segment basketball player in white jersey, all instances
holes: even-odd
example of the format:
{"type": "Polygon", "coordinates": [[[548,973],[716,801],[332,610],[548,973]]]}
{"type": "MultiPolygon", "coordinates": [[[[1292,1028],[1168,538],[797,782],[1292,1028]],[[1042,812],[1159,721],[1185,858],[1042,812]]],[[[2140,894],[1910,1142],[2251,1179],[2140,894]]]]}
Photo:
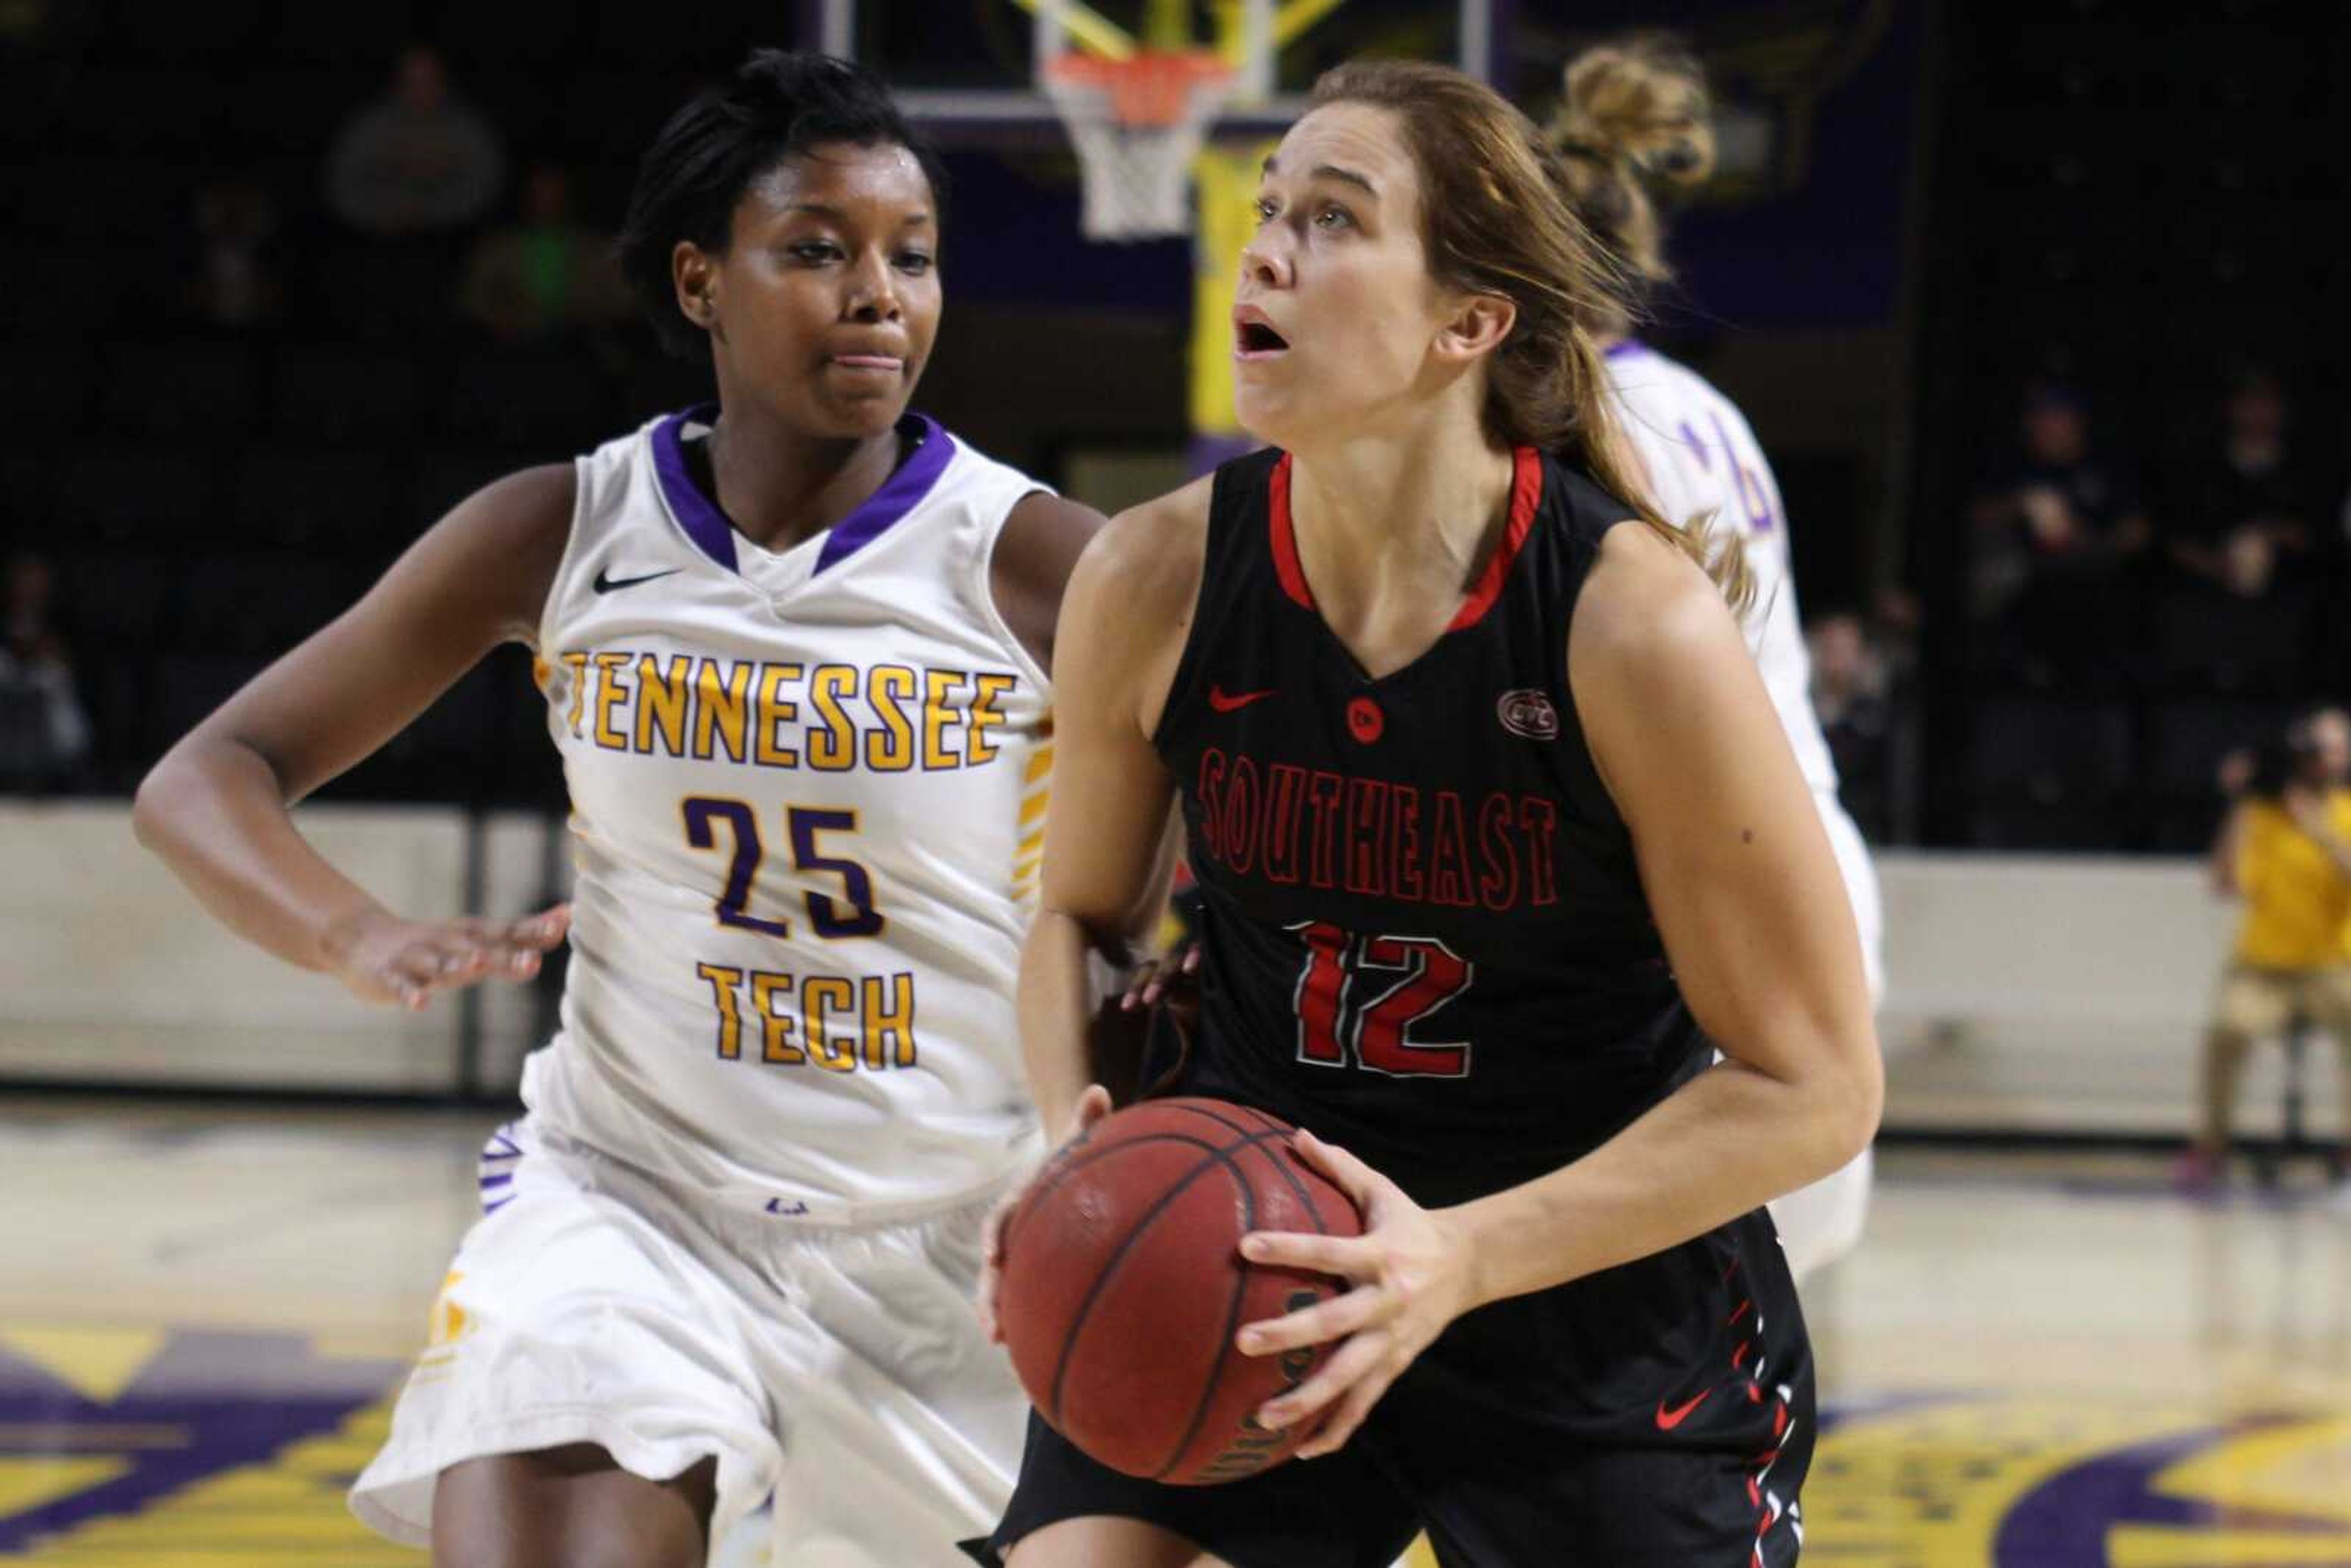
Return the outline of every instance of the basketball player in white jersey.
{"type": "MultiPolygon", "coordinates": [[[[1738,406],[1700,375],[1631,337],[1628,320],[1595,322],[1625,429],[1662,514],[1677,521],[1710,517],[1713,528],[1740,532],[1757,593],[1748,632],[1766,686],[1819,809],[1854,909],[1873,1005],[1883,997],[1882,906],[1866,844],[1838,800],[1836,769],[1809,697],[1810,665],[1797,606],[1785,513],[1771,469],[1738,406]]],[[[1634,285],[1653,287],[1670,278],[1652,184],[1694,185],[1712,173],[1714,152],[1708,91],[1699,61],[1667,37],[1649,33],[1604,43],[1581,53],[1564,68],[1565,96],[1552,130],[1579,215],[1613,250],[1634,285]]],[[[1862,1233],[1871,1182],[1872,1157],[1867,1150],[1836,1175],[1772,1203],[1792,1267],[1800,1278],[1851,1250],[1862,1233]]]]}
{"type": "Polygon", "coordinates": [[[1051,634],[1068,570],[1102,520],[906,411],[941,315],[934,162],[872,76],[828,57],[763,51],[673,119],[642,162],[622,246],[623,267],[665,333],[714,362],[717,403],[656,420],[571,464],[528,469],[486,486],[428,531],[359,603],[239,692],[159,762],[139,792],[138,831],[224,923],[290,962],[337,977],[362,998],[411,1006],[486,977],[524,978],[569,934],[561,1030],[525,1070],[526,1119],[495,1136],[484,1160],[485,1216],[463,1239],[386,1446],[352,1494],[363,1520],[452,1563],[688,1565],[773,1490],[778,1565],[961,1563],[953,1543],[993,1526],[1018,1466],[1026,1402],[968,1311],[985,1209],[1034,1157],[1035,1115],[1023,1087],[1011,991],[1041,843],[1051,634]],[[573,904],[515,922],[405,920],[340,875],[302,840],[287,808],[392,737],[497,642],[529,643],[569,784],[578,881],[573,904]]]}

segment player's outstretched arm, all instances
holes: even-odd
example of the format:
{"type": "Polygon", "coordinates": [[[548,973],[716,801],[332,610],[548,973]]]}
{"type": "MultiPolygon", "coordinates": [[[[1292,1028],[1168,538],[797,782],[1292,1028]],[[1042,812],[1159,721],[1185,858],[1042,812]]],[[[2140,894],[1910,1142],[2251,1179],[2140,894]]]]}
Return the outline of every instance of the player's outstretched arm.
{"type": "MultiPolygon", "coordinates": [[[[1090,1044],[1096,1001],[1088,958],[1100,951],[1120,963],[1156,921],[1166,897],[1176,851],[1172,783],[1151,742],[1196,596],[1206,489],[1196,486],[1121,515],[1090,541],[1069,579],[1052,643],[1055,752],[1039,908],[1023,947],[1017,988],[1025,1073],[1049,1137],[1064,1141],[1111,1111],[1110,1094],[1096,1082],[1090,1044]]],[[[976,1308],[991,1338],[1002,1338],[996,1312],[1003,1223],[1018,1196],[1008,1195],[988,1219],[976,1308]]]]}
{"type": "Polygon", "coordinates": [[[1838,1169],[1869,1143],[1878,1122],[1883,1077],[1855,929],[1830,844],[1737,624],[1704,576],[1643,528],[1612,529],[1581,597],[1570,637],[1570,681],[1593,758],[1631,832],[1645,891],[1687,1003],[1727,1060],[1690,1082],[1592,1155],[1558,1173],[1455,1211],[1474,1237],[1479,1301],[1550,1286],[1664,1249],[1838,1169]]]}
{"type": "Polygon", "coordinates": [[[1132,945],[1149,933],[1162,910],[1174,862],[1173,784],[1151,740],[1181,650],[1197,587],[1199,526],[1186,526],[1188,490],[1122,515],[1091,542],[1070,580],[1055,637],[1055,759],[1038,913],[1023,951],[1019,996],[1025,1066],[1046,1127],[1058,1134],[1093,1075],[1087,1041],[1096,1003],[1088,972],[1088,956],[1098,951],[1123,964],[1132,945]]]}
{"type": "Polygon", "coordinates": [[[405,553],[360,601],[263,672],[172,747],[139,788],[133,818],[136,833],[225,925],[291,964],[336,975],[360,998],[421,1007],[434,991],[497,975],[525,978],[564,936],[569,913],[558,907],[519,922],[401,920],[330,865],[295,830],[287,808],[384,745],[501,641],[531,641],[568,537],[576,488],[569,465],[528,469],[494,483],[459,505],[405,553]]]}

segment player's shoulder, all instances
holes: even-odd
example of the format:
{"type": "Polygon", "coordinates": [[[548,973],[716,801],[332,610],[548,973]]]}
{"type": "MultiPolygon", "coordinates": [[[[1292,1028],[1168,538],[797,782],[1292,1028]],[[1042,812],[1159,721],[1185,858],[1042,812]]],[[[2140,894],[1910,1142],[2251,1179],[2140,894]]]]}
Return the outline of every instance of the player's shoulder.
{"type": "Polygon", "coordinates": [[[1215,480],[1212,474],[1113,515],[1086,548],[1073,589],[1106,596],[1137,617],[1155,616],[1165,610],[1187,612],[1202,573],[1215,480]]]}
{"type": "Polygon", "coordinates": [[[1645,679],[1698,669],[1717,657],[1748,658],[1746,645],[1719,587],[1690,556],[1643,523],[1632,520],[1618,523],[1604,534],[1579,595],[1570,633],[1570,664],[1579,677],[1645,679]]]}

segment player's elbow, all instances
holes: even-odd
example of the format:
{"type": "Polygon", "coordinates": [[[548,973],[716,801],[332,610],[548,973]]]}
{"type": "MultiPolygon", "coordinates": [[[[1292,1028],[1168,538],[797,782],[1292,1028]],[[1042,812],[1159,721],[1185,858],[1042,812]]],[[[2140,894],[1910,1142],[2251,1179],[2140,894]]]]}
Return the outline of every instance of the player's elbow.
{"type": "Polygon", "coordinates": [[[1863,1030],[1860,1039],[1840,1042],[1832,1066],[1821,1073],[1813,1086],[1827,1172],[1841,1169],[1872,1145],[1881,1124],[1884,1100],[1884,1064],[1872,1030],[1863,1030]]]}
{"type": "Polygon", "coordinates": [[[164,854],[174,840],[172,830],[173,806],[180,793],[174,779],[179,770],[177,748],[158,760],[143,777],[132,799],[131,824],[135,840],[151,853],[164,854]]]}

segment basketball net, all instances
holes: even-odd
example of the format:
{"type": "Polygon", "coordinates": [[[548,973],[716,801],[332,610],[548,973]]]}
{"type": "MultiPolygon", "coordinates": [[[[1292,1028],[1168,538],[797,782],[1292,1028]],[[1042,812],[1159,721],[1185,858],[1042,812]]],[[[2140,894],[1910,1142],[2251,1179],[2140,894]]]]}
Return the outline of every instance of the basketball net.
{"type": "Polygon", "coordinates": [[[1213,118],[1234,87],[1232,68],[1215,51],[1141,49],[1121,60],[1070,50],[1051,59],[1045,72],[1045,88],[1081,159],[1083,196],[1082,233],[1091,240],[1129,240],[1173,236],[1191,231],[1190,172],[1213,118]]]}

